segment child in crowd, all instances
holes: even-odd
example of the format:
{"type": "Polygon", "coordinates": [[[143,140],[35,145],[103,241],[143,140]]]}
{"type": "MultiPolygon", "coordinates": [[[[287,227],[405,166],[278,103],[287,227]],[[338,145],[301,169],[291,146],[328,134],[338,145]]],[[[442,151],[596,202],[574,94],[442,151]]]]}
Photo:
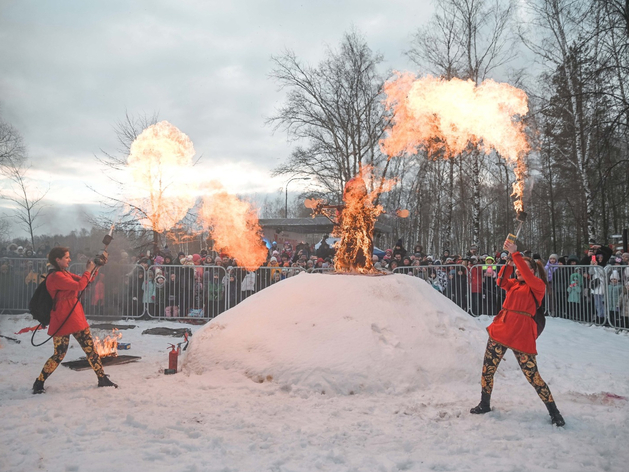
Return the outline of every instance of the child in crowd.
{"type": "Polygon", "coordinates": [[[610,276],[610,282],[607,288],[607,292],[609,308],[608,311],[609,316],[609,320],[612,326],[616,326],[619,314],[621,298],[623,293],[623,288],[619,280],[619,274],[615,269],[610,276]]]}
{"type": "Polygon", "coordinates": [[[573,273],[570,277],[570,284],[567,289],[568,295],[567,301],[568,307],[568,315],[570,319],[576,319],[580,316],[581,308],[582,276],[578,273],[573,273]]]}

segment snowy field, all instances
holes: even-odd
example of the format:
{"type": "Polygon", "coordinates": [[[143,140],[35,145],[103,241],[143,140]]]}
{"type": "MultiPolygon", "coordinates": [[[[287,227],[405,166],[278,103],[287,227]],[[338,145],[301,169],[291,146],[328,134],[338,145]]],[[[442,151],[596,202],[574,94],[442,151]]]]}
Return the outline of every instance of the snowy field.
{"type": "MultiPolygon", "coordinates": [[[[105,368],[120,388],[97,388],[93,371],[73,371],[61,365],[46,383],[46,394],[31,395],[31,386],[52,349],[52,341],[37,349],[30,345],[30,333],[14,335],[19,329],[34,325],[29,315],[0,316],[0,334],[20,339],[20,345],[0,337],[0,471],[376,471],[628,471],[629,459],[629,334],[551,318],[538,342],[540,372],[550,387],[567,424],[563,429],[552,426],[546,409],[520,372],[512,353],[507,354],[496,375],[491,412],[479,417],[468,413],[480,398],[480,372],[489,318],[472,319],[422,281],[403,275],[372,277],[303,274],[270,287],[203,326],[190,326],[194,336],[175,376],[162,374],[168,363],[167,345],[182,339],[141,333],[155,327],[182,328],[190,325],[157,321],[120,321],[116,324],[137,326],[123,331],[121,342],[131,343],[131,349],[119,353],[143,357],[139,362],[105,368]]],[[[74,339],[64,361],[78,360],[83,353],[74,339]]]]}

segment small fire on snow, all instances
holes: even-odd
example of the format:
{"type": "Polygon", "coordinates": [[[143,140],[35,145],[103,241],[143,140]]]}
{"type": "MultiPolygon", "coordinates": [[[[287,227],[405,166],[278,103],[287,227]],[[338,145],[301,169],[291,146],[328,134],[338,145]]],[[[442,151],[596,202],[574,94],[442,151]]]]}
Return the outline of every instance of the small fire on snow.
{"type": "Polygon", "coordinates": [[[101,341],[98,336],[93,336],[94,342],[94,350],[101,358],[106,357],[117,357],[118,353],[117,352],[118,341],[122,338],[122,333],[117,329],[113,329],[111,333],[109,334],[101,341]]]}

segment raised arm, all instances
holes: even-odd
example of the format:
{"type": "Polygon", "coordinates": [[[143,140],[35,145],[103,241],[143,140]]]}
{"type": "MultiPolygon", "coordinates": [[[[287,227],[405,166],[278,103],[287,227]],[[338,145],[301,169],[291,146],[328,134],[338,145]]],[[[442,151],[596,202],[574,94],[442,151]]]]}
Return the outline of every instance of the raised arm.
{"type": "Polygon", "coordinates": [[[513,270],[513,266],[510,262],[502,266],[497,278],[497,286],[498,286],[507,290],[513,285],[514,281],[511,277],[513,270]]]}
{"type": "Polygon", "coordinates": [[[546,287],[545,283],[540,278],[536,277],[523,257],[520,252],[516,252],[512,254],[513,260],[517,268],[520,272],[524,280],[534,293],[537,299],[541,301],[541,297],[545,294],[546,287]]]}
{"type": "Polygon", "coordinates": [[[72,290],[77,291],[83,290],[87,286],[90,281],[90,271],[85,271],[81,277],[77,280],[75,275],[71,274],[69,277],[60,272],[56,272],[50,275],[46,285],[48,289],[57,291],[61,290],[68,291],[72,290]]]}

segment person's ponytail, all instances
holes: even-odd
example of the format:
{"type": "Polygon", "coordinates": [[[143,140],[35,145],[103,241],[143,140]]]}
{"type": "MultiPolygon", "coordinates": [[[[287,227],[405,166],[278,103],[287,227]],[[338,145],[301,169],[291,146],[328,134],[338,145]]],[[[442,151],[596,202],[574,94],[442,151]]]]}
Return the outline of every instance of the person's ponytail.
{"type": "Polygon", "coordinates": [[[539,259],[533,261],[536,267],[535,275],[543,281],[546,286],[548,286],[548,283],[546,271],[544,266],[541,260],[539,259]]]}
{"type": "Polygon", "coordinates": [[[542,262],[540,259],[534,260],[525,256],[524,259],[530,267],[531,265],[534,267],[532,271],[534,275],[542,280],[547,287],[548,283],[546,271],[542,262]]]}

